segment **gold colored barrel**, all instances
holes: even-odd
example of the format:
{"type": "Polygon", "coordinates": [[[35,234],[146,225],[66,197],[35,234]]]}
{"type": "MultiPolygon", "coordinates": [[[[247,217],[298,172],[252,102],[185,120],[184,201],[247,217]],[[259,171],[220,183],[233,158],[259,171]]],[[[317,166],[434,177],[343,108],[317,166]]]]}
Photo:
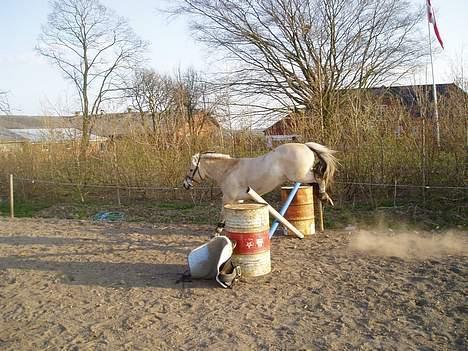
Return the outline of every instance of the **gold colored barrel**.
{"type": "MultiPolygon", "coordinates": [[[[300,186],[294,198],[286,212],[284,217],[294,226],[306,236],[315,234],[315,225],[314,206],[313,187],[311,186],[300,186]]],[[[283,204],[288,197],[293,187],[281,187],[281,199],[283,204]]],[[[290,235],[285,227],[285,234],[290,235]]]]}
{"type": "Polygon", "coordinates": [[[264,275],[271,272],[270,243],[269,234],[269,214],[267,205],[254,203],[247,203],[243,204],[229,204],[224,206],[225,223],[224,234],[232,240],[236,244],[232,258],[234,264],[240,266],[242,275],[248,277],[252,277],[264,275]]]}

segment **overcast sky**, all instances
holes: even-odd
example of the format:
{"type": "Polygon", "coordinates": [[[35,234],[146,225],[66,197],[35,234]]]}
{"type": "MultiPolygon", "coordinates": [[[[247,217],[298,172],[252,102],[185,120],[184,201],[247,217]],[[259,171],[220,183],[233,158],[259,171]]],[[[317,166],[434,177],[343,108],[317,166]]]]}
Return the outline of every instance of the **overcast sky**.
{"type": "MultiPolygon", "coordinates": [[[[12,112],[19,114],[49,114],[70,112],[70,105],[73,105],[73,97],[75,93],[69,82],[65,81],[57,69],[34,52],[41,25],[46,23],[47,15],[50,11],[49,0],[0,0],[0,90],[8,90],[12,112]]],[[[159,72],[173,73],[179,67],[183,69],[190,67],[203,71],[208,71],[210,59],[208,51],[191,37],[186,24],[182,19],[168,20],[156,11],[165,0],[100,0],[103,4],[113,9],[120,15],[127,17],[135,32],[143,39],[151,42],[149,54],[149,65],[159,72]]],[[[453,67],[461,67],[463,58],[465,68],[468,62],[468,26],[465,21],[468,10],[468,0],[432,0],[436,13],[438,25],[445,45],[445,50],[435,56],[435,75],[437,83],[451,82],[453,78],[453,67]]],[[[416,83],[426,84],[424,74],[415,77],[416,83]]],[[[415,4],[424,4],[426,0],[410,0],[415,4]]]]}

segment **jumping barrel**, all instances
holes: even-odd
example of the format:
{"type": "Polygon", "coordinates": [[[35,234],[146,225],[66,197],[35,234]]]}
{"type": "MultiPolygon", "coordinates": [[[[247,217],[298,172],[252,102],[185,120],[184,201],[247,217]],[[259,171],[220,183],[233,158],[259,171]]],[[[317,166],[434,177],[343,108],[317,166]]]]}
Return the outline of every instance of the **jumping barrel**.
{"type": "MultiPolygon", "coordinates": [[[[313,188],[310,186],[300,186],[294,198],[286,212],[284,217],[293,225],[306,236],[309,235],[315,234],[314,200],[313,193],[313,188]]],[[[288,197],[289,193],[292,189],[292,187],[281,187],[281,200],[284,202],[288,197]]],[[[285,227],[285,230],[286,235],[290,235],[285,227]]]]}
{"type": "Polygon", "coordinates": [[[270,241],[268,233],[269,229],[269,214],[267,205],[255,203],[246,203],[244,204],[229,204],[224,206],[225,224],[224,233],[235,245],[234,252],[232,258],[234,264],[239,265],[243,276],[252,277],[268,274],[271,270],[270,247],[270,241]]]}

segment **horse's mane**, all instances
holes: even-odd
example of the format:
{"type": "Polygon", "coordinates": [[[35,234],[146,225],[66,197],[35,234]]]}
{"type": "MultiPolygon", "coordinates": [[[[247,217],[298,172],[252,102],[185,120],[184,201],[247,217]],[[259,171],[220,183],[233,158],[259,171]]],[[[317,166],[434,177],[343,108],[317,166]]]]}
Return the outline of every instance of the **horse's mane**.
{"type": "Polygon", "coordinates": [[[231,159],[231,156],[226,154],[209,152],[207,153],[203,153],[200,155],[202,159],[231,159]]]}

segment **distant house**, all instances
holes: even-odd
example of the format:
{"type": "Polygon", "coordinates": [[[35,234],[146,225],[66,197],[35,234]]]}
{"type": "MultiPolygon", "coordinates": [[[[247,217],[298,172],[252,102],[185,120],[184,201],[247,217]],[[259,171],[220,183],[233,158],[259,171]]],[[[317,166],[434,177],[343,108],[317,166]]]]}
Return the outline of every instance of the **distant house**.
{"type": "Polygon", "coordinates": [[[299,138],[299,135],[295,132],[296,128],[294,128],[294,119],[288,114],[267,128],[263,131],[267,139],[267,143],[270,147],[274,145],[278,142],[291,142],[295,138],[299,138]]]}
{"type": "MultiPolygon", "coordinates": [[[[221,127],[212,115],[203,111],[196,111],[190,120],[159,116],[155,116],[155,122],[149,113],[128,112],[124,113],[111,113],[94,116],[90,140],[92,144],[101,143],[107,140],[115,140],[127,137],[132,138],[139,135],[149,135],[154,134],[154,128],[158,135],[171,140],[193,135],[199,136],[206,135],[217,135],[221,133],[221,127]]],[[[60,117],[11,115],[0,117],[0,150],[19,148],[22,143],[43,144],[48,142],[67,143],[73,140],[79,140],[81,136],[82,117],[78,115],[60,117]]]]}
{"type": "Polygon", "coordinates": [[[112,113],[96,116],[92,131],[98,135],[107,137],[112,140],[135,136],[135,135],[154,134],[154,130],[159,136],[167,136],[168,139],[184,137],[191,135],[202,136],[220,132],[221,128],[218,122],[211,114],[201,111],[197,111],[190,120],[184,119],[176,119],[171,116],[155,116],[154,122],[150,113],[127,112],[125,113],[112,113]]]}
{"type": "Polygon", "coordinates": [[[179,125],[176,132],[178,136],[184,136],[186,137],[190,135],[203,136],[218,134],[221,132],[221,127],[217,120],[211,115],[213,114],[203,111],[196,111],[190,120],[185,119],[183,123],[179,125]]]}
{"type": "MultiPolygon", "coordinates": [[[[432,118],[433,114],[433,106],[434,98],[432,85],[412,85],[410,86],[403,86],[381,87],[365,89],[360,91],[368,100],[372,104],[378,103],[377,109],[383,113],[385,110],[397,106],[403,107],[412,117],[417,118],[423,117],[432,118]]],[[[276,141],[289,141],[299,136],[295,133],[296,121],[291,114],[286,114],[263,131],[269,143],[276,141]]],[[[453,98],[466,99],[468,95],[464,90],[460,88],[455,84],[437,84],[436,87],[437,96],[440,103],[447,98],[453,98]]],[[[342,93],[352,93],[357,90],[347,90],[342,93]]]]}
{"type": "MultiPolygon", "coordinates": [[[[66,148],[70,148],[75,141],[80,141],[82,134],[80,130],[75,128],[13,128],[9,129],[0,127],[0,151],[11,151],[20,149],[26,144],[40,147],[44,151],[48,151],[51,144],[62,144],[66,148]]],[[[105,142],[108,139],[92,134],[89,141],[93,144],[97,144],[105,142]]]]}
{"type": "Polygon", "coordinates": [[[1,127],[0,128],[0,151],[4,152],[5,151],[12,151],[16,149],[20,149],[21,147],[20,141],[21,142],[25,142],[26,140],[20,136],[15,133],[12,132],[8,129],[1,127]]]}
{"type": "Polygon", "coordinates": [[[41,116],[19,115],[5,115],[0,117],[0,128],[11,129],[41,128],[58,128],[67,126],[65,122],[67,117],[41,116]]]}
{"type": "MultiPolygon", "coordinates": [[[[433,104],[434,102],[433,85],[411,85],[409,86],[398,86],[370,88],[365,90],[369,97],[374,100],[377,98],[382,108],[387,108],[397,103],[404,107],[412,117],[418,118],[421,117],[432,118],[433,114],[433,104]]],[[[468,96],[466,92],[455,84],[451,83],[449,84],[436,84],[436,91],[439,102],[444,99],[451,98],[463,98],[468,96]]]]}

